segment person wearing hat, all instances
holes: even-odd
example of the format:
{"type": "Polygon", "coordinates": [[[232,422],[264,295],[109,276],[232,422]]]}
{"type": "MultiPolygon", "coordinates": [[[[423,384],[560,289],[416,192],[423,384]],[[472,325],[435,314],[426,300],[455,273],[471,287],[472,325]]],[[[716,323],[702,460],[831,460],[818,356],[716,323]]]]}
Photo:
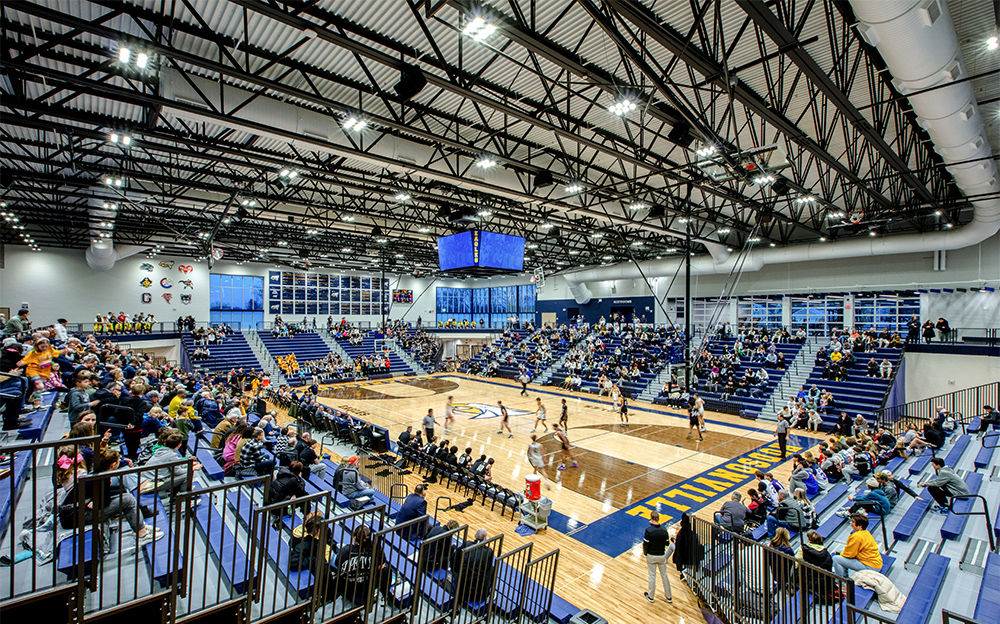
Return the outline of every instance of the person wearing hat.
{"type": "Polygon", "coordinates": [[[877,479],[873,477],[867,480],[866,484],[869,488],[867,492],[863,494],[849,496],[848,500],[855,503],[848,508],[844,508],[838,511],[837,515],[843,517],[850,517],[855,513],[863,510],[874,513],[881,516],[887,516],[891,511],[892,506],[886,494],[881,488],[877,479]]]}
{"type": "Polygon", "coordinates": [[[363,497],[373,497],[376,491],[368,486],[370,486],[361,475],[358,469],[358,464],[359,458],[356,456],[352,456],[348,460],[346,465],[341,467],[338,473],[340,485],[340,490],[347,498],[352,499],[363,497]]]}
{"type": "Polygon", "coordinates": [[[18,311],[16,315],[6,322],[3,331],[3,337],[12,337],[20,334],[26,331],[30,328],[30,322],[28,319],[29,310],[25,308],[18,311]]]}

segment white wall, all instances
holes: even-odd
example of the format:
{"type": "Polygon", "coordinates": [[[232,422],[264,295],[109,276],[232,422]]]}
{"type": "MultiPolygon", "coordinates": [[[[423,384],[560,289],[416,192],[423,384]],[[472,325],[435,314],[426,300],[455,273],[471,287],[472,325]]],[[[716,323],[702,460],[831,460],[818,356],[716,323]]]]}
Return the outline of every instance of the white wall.
{"type": "Polygon", "coordinates": [[[996,357],[926,353],[911,353],[906,353],[905,374],[906,402],[915,401],[997,381],[1000,377],[1000,358],[996,357]]]}
{"type": "Polygon", "coordinates": [[[35,326],[49,325],[62,316],[73,323],[93,323],[96,314],[119,313],[153,313],[158,321],[173,322],[180,316],[193,315],[200,322],[208,322],[208,269],[205,264],[179,258],[161,257],[148,261],[143,253],[119,261],[107,272],[94,271],[86,263],[83,250],[54,249],[32,252],[23,247],[6,245],[4,268],[0,270],[0,306],[10,307],[12,311],[20,308],[22,303],[27,303],[31,312],[29,317],[35,326]],[[164,277],[172,281],[172,288],[163,288],[159,283],[164,277]],[[181,294],[192,294],[191,304],[181,303],[181,294]],[[194,288],[188,290],[178,282],[190,279],[194,288]],[[151,303],[142,303],[142,293],[151,294],[151,303]],[[192,266],[190,273],[180,273],[178,266],[192,266]],[[161,261],[174,263],[171,269],[159,267],[161,261]],[[153,272],[145,271],[140,266],[145,263],[153,265],[153,272]],[[139,282],[148,277],[152,283],[145,289],[139,282]],[[172,295],[169,304],[161,297],[165,292],[172,295]]]}

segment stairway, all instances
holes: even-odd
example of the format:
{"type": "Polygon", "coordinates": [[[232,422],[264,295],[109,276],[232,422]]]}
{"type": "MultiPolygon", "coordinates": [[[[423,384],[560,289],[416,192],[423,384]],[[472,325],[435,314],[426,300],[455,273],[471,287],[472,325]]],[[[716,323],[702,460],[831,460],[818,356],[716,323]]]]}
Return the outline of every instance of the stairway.
{"type": "Polygon", "coordinates": [[[573,347],[571,347],[557,360],[553,362],[532,380],[532,384],[545,385],[550,380],[556,371],[560,370],[563,365],[566,361],[573,347]]]}
{"type": "Polygon", "coordinates": [[[182,336],[182,347],[187,353],[193,368],[202,372],[218,372],[242,368],[252,370],[267,370],[262,368],[262,363],[251,348],[243,334],[236,334],[225,336],[221,344],[209,345],[210,357],[205,360],[195,360],[190,357],[195,348],[190,332],[184,332],[182,336]]]}
{"type": "Polygon", "coordinates": [[[320,328],[317,333],[333,354],[338,355],[345,364],[353,366],[353,361],[350,355],[344,350],[336,339],[324,328],[320,328]]]}
{"type": "Polygon", "coordinates": [[[640,400],[652,402],[658,396],[663,386],[670,378],[673,371],[675,370],[673,366],[668,364],[646,387],[637,398],[640,400]]]}
{"type": "Polygon", "coordinates": [[[799,388],[805,384],[811,373],[816,352],[819,347],[816,337],[809,337],[792,362],[788,365],[788,369],[769,397],[766,404],[758,415],[760,421],[777,422],[777,414],[790,396],[797,394],[799,388]]]}
{"type": "Polygon", "coordinates": [[[275,360],[261,340],[258,334],[255,330],[246,330],[241,334],[244,340],[256,357],[262,363],[262,369],[268,373],[272,381],[271,384],[275,386],[280,385],[286,385],[288,382],[275,360]]]}
{"type": "Polygon", "coordinates": [[[420,363],[413,359],[409,353],[394,339],[387,339],[386,343],[389,347],[391,349],[403,359],[403,361],[419,375],[427,375],[428,373],[420,363]]]}

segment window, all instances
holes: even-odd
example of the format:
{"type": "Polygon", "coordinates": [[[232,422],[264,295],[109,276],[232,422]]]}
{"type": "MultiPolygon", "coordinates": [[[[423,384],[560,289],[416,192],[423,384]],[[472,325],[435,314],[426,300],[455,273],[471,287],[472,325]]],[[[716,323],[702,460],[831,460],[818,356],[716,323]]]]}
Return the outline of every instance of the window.
{"type": "Polygon", "coordinates": [[[791,331],[805,329],[809,335],[827,335],[834,329],[842,329],[844,325],[844,297],[836,295],[818,296],[809,297],[796,297],[791,300],[791,331]]]}
{"type": "Polygon", "coordinates": [[[871,329],[880,330],[887,329],[892,332],[905,332],[905,325],[910,316],[919,314],[919,297],[900,297],[896,295],[891,295],[868,293],[855,296],[855,309],[854,326],[860,330],[871,329]]]}
{"type": "Polygon", "coordinates": [[[773,299],[768,297],[740,297],[738,307],[738,317],[740,323],[747,323],[770,328],[783,327],[782,318],[783,303],[780,298],[773,299]]]}
{"type": "Polygon", "coordinates": [[[472,289],[450,288],[436,288],[436,320],[442,323],[452,320],[457,321],[471,321],[477,324],[482,319],[490,327],[498,328],[504,327],[511,316],[516,316],[521,322],[534,321],[536,312],[537,291],[536,285],[530,285],[472,289]]]}
{"type": "Polygon", "coordinates": [[[212,274],[210,277],[210,321],[212,325],[228,324],[237,330],[259,328],[263,321],[264,299],[264,277],[212,274]]]}

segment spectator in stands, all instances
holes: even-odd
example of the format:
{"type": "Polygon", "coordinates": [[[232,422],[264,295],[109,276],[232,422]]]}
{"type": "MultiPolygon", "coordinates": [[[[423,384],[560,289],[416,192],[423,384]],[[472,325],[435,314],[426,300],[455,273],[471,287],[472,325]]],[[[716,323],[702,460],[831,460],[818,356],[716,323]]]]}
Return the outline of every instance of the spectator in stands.
{"type": "Polygon", "coordinates": [[[837,515],[843,517],[850,517],[854,514],[862,510],[883,516],[888,515],[891,511],[891,504],[887,495],[881,488],[877,478],[869,478],[866,483],[869,489],[866,493],[858,495],[852,495],[848,497],[848,501],[853,501],[854,504],[849,507],[838,510],[837,515]]]}
{"type": "Polygon", "coordinates": [[[869,569],[877,571],[881,570],[883,563],[876,542],[868,530],[869,521],[865,513],[857,513],[850,517],[852,531],[842,552],[833,555],[833,563],[835,572],[840,576],[847,576],[850,571],[858,571],[869,569]]]}
{"type": "MultiPolygon", "coordinates": [[[[90,500],[86,502],[85,523],[92,523],[94,519],[94,510],[96,506],[100,506],[101,518],[105,521],[115,517],[122,516],[130,526],[136,535],[137,541],[137,546],[162,538],[164,534],[159,528],[154,530],[143,523],[135,497],[120,484],[117,477],[110,477],[101,490],[103,494],[103,501],[90,500]]],[[[120,465],[120,457],[117,450],[111,449],[104,451],[97,462],[97,473],[105,473],[117,470],[120,465]]],[[[96,483],[92,481],[86,484],[95,488],[87,488],[87,498],[91,498],[91,494],[96,487],[96,483]]]]}
{"type": "Polygon", "coordinates": [[[473,541],[464,543],[461,548],[455,551],[451,565],[453,571],[461,571],[459,576],[455,576],[452,580],[451,591],[457,594],[455,599],[464,602],[478,602],[486,599],[490,593],[495,564],[493,551],[489,546],[467,549],[478,544],[483,544],[487,540],[488,535],[485,529],[481,528],[476,531],[473,541]]]}
{"type": "Polygon", "coordinates": [[[879,377],[880,368],[878,363],[875,358],[871,358],[868,363],[867,368],[867,377],[879,377]]]}
{"type": "Polygon", "coordinates": [[[87,391],[92,387],[94,375],[88,371],[82,371],[74,377],[74,386],[68,394],[66,399],[68,415],[70,426],[74,425],[78,422],[80,414],[86,410],[92,409],[98,405],[99,401],[90,399],[90,395],[87,391]]]}
{"type": "MultiPolygon", "coordinates": [[[[794,562],[771,552],[766,552],[765,557],[769,574],[773,582],[783,589],[790,580],[794,562]]],[[[778,528],[775,534],[771,536],[768,547],[794,559],[795,553],[791,547],[789,531],[785,528],[778,528]]]]}
{"type": "Polygon", "coordinates": [[[794,463],[792,472],[789,482],[789,489],[793,492],[800,488],[804,490],[809,497],[816,496],[820,490],[820,485],[813,474],[807,468],[806,462],[801,457],[794,463]]]}
{"type": "Polygon", "coordinates": [[[240,475],[245,476],[263,476],[272,474],[275,468],[276,461],[264,452],[264,430],[258,427],[254,427],[249,438],[244,444],[238,454],[238,462],[240,466],[240,475]]]}
{"type": "Polygon", "coordinates": [[[454,547],[453,540],[448,538],[434,539],[459,528],[460,524],[454,519],[448,521],[446,525],[434,523],[424,540],[425,546],[428,552],[428,571],[435,571],[447,568],[454,554],[454,547]]]}
{"type": "Polygon", "coordinates": [[[930,344],[934,337],[935,333],[935,328],[934,324],[930,319],[924,322],[921,330],[921,334],[926,344],[930,344]]]}
{"type": "Polygon", "coordinates": [[[22,308],[17,313],[8,320],[3,329],[3,338],[16,337],[30,329],[30,322],[28,319],[29,310],[22,308]]]}
{"type": "Polygon", "coordinates": [[[322,515],[317,511],[311,511],[305,515],[301,524],[293,529],[289,544],[289,569],[294,571],[317,570],[318,562],[317,557],[322,556],[321,563],[326,565],[331,559],[333,552],[329,544],[321,545],[323,521],[322,515]]]}
{"type": "Polygon", "coordinates": [[[370,528],[364,524],[359,524],[353,531],[351,545],[338,551],[335,564],[336,576],[329,585],[356,606],[365,605],[368,599],[370,585],[374,584],[376,590],[381,590],[388,579],[389,569],[382,556],[380,549],[374,548],[370,528]],[[376,559],[372,560],[372,553],[375,553],[376,559]]]}
{"type": "Polygon", "coordinates": [[[746,519],[748,524],[755,526],[759,526],[765,522],[769,506],[766,497],[762,497],[756,488],[750,488],[747,493],[749,497],[749,502],[747,506],[749,513],[746,519]]]}
{"type": "MultiPolygon", "coordinates": [[[[292,500],[306,495],[305,482],[301,477],[302,465],[300,461],[293,461],[287,466],[281,466],[271,483],[269,493],[268,505],[292,500]]],[[[272,527],[280,531],[282,510],[273,513],[272,527]]]]}
{"type": "Polygon", "coordinates": [[[738,492],[733,492],[729,501],[724,502],[719,512],[714,513],[714,520],[716,524],[729,531],[737,534],[742,533],[745,529],[747,518],[751,512],[741,501],[741,494],[738,492]]]}
{"type": "MultiPolygon", "coordinates": [[[[412,493],[407,496],[399,510],[395,521],[396,525],[401,525],[412,520],[426,516],[427,512],[426,491],[426,484],[417,484],[414,488],[412,493]]],[[[422,539],[428,522],[424,521],[400,531],[400,535],[409,540],[422,539]]]]}
{"type": "Polygon", "coordinates": [[[942,342],[947,342],[950,338],[951,329],[948,321],[940,316],[934,326],[938,333],[939,340],[942,342]]]}
{"type": "Polygon", "coordinates": [[[857,414],[853,422],[851,435],[855,436],[855,437],[862,433],[867,433],[869,424],[866,418],[861,414],[857,414]]]}
{"type": "Polygon", "coordinates": [[[660,517],[658,512],[654,510],[650,514],[650,525],[645,529],[642,547],[646,560],[648,571],[648,588],[644,595],[648,602],[653,603],[655,598],[656,580],[657,572],[661,577],[666,601],[672,604],[672,596],[671,587],[667,573],[666,561],[673,549],[667,529],[660,522],[660,517]]]}
{"type": "Polygon", "coordinates": [[[318,450],[318,442],[304,433],[303,445],[298,453],[298,460],[303,464],[303,477],[308,479],[311,475],[315,475],[319,481],[325,479],[326,466],[323,462],[318,450]]]}
{"type": "Polygon", "coordinates": [[[954,471],[951,467],[946,466],[944,460],[939,458],[933,458],[930,462],[936,474],[934,478],[920,483],[919,487],[927,487],[928,491],[937,503],[930,511],[944,515],[949,514],[950,498],[957,496],[968,496],[970,492],[966,484],[954,471]]]}
{"type": "MultiPolygon", "coordinates": [[[[178,462],[182,457],[180,450],[187,438],[178,430],[173,428],[163,428],[157,436],[158,443],[152,447],[152,455],[145,465],[147,467],[178,462]]],[[[188,470],[186,464],[178,464],[171,467],[170,471],[160,470],[143,474],[153,476],[159,484],[155,489],[158,494],[172,496],[177,493],[186,490],[188,486],[187,478],[188,470]]],[[[140,492],[145,493],[154,489],[154,487],[145,488],[140,483],[140,492]]],[[[192,465],[193,470],[201,470],[201,464],[195,461],[192,465]]]]}
{"type": "Polygon", "coordinates": [[[790,528],[796,531],[801,531],[809,526],[806,522],[802,508],[798,501],[790,496],[787,490],[782,490],[777,493],[778,504],[772,515],[767,516],[765,524],[766,524],[768,536],[772,538],[776,536],[776,531],[779,527],[790,528]]]}
{"type": "Polygon", "coordinates": [[[908,453],[911,453],[917,449],[930,448],[933,450],[938,450],[943,447],[945,440],[945,435],[944,431],[935,427],[930,423],[925,423],[922,435],[915,437],[907,449],[908,453]]]}
{"type": "MultiPolygon", "coordinates": [[[[811,530],[806,533],[806,542],[796,554],[796,557],[811,565],[826,571],[833,572],[833,558],[824,545],[824,537],[816,531],[811,530]]],[[[818,574],[806,568],[805,572],[807,576],[806,583],[807,589],[817,600],[821,604],[828,604],[833,597],[834,589],[833,579],[825,575],[818,574]]]]}
{"type": "Polygon", "coordinates": [[[337,472],[340,479],[340,490],[346,497],[352,500],[356,498],[367,497],[373,497],[376,492],[374,489],[370,488],[358,470],[357,464],[360,459],[356,456],[351,456],[346,464],[337,472]]]}
{"type": "Polygon", "coordinates": [[[210,444],[211,448],[221,448],[224,440],[227,436],[227,432],[236,424],[241,417],[240,409],[236,408],[232,408],[227,412],[226,416],[213,430],[210,444]]]}
{"type": "Polygon", "coordinates": [[[1000,411],[998,411],[989,405],[983,405],[983,414],[980,420],[980,434],[984,434],[991,426],[993,430],[1000,429],[1000,411]]]}

